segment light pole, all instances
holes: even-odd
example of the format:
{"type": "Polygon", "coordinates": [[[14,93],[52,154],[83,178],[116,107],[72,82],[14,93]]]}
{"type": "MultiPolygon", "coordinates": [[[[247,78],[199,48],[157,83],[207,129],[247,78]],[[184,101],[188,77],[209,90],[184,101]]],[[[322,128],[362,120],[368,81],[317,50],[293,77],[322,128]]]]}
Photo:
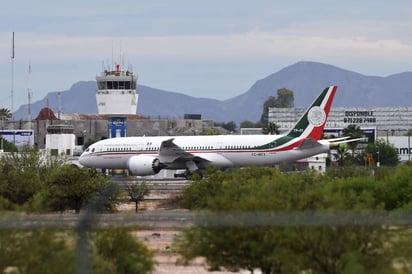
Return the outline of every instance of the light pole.
{"type": "Polygon", "coordinates": [[[408,161],[412,160],[411,159],[411,154],[410,156],[411,152],[410,139],[410,135],[411,129],[409,129],[408,132],[408,161]]]}
{"type": "Polygon", "coordinates": [[[377,154],[377,159],[378,159],[377,163],[377,167],[380,167],[380,153],[378,149],[377,154]]]}

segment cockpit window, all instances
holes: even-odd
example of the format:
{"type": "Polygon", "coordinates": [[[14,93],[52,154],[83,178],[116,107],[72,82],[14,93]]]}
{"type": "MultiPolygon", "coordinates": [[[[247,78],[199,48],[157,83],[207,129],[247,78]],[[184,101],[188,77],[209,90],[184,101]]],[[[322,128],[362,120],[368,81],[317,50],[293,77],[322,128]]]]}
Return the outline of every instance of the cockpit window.
{"type": "Polygon", "coordinates": [[[90,148],[87,148],[85,152],[89,152],[90,148]]]}
{"type": "Polygon", "coordinates": [[[91,152],[93,153],[95,150],[95,148],[92,148],[91,152]]]}

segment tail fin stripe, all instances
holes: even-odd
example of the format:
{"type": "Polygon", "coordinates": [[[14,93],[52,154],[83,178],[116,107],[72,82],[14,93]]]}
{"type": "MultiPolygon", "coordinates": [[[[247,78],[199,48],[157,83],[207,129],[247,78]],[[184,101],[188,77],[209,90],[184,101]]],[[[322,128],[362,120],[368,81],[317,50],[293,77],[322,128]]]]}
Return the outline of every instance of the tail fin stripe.
{"type": "Polygon", "coordinates": [[[318,141],[322,136],[324,127],[326,123],[333,99],[337,89],[337,86],[330,86],[332,87],[325,88],[312,104],[305,112],[292,129],[288,133],[288,134],[269,143],[259,147],[259,149],[266,149],[270,148],[279,151],[291,149],[298,147],[303,141],[305,139],[311,138],[318,141]]]}

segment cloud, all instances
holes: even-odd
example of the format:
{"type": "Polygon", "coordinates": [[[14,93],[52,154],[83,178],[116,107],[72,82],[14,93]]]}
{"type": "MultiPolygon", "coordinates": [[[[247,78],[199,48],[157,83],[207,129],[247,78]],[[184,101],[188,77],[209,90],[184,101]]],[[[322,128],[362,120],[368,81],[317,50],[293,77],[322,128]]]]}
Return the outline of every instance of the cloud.
{"type": "MultiPolygon", "coordinates": [[[[35,33],[16,33],[16,55],[23,59],[40,60],[46,62],[82,60],[100,60],[111,58],[113,51],[116,58],[120,53],[120,48],[126,59],[128,58],[143,61],[183,61],[240,60],[258,60],[280,56],[284,58],[316,59],[327,56],[337,58],[336,55],[340,55],[343,59],[358,58],[363,56],[374,57],[380,59],[390,58],[394,61],[412,55],[412,44],[396,39],[373,39],[363,36],[351,36],[304,34],[288,34],[255,30],[250,32],[228,35],[199,35],[124,37],[81,37],[61,35],[46,35],[35,33]]],[[[2,42],[1,47],[3,52],[8,46],[10,51],[10,43],[2,42]]],[[[3,54],[2,59],[11,58],[3,54]]]]}

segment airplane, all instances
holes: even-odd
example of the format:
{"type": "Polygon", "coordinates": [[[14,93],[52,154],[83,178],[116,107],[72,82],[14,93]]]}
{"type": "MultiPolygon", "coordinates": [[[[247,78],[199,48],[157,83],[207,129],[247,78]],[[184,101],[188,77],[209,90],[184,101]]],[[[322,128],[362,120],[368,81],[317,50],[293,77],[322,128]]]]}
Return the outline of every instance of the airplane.
{"type": "Polygon", "coordinates": [[[338,86],[331,86],[324,89],[291,130],[286,135],[219,135],[197,136],[153,136],[131,137],[119,137],[101,140],[89,146],[82,154],[79,159],[79,163],[85,167],[105,169],[127,169],[130,175],[141,176],[155,175],[163,169],[180,170],[186,170],[188,174],[213,166],[221,168],[252,166],[272,166],[282,162],[302,159],[328,151],[332,146],[347,141],[347,137],[324,140],[320,139],[338,86]]]}

